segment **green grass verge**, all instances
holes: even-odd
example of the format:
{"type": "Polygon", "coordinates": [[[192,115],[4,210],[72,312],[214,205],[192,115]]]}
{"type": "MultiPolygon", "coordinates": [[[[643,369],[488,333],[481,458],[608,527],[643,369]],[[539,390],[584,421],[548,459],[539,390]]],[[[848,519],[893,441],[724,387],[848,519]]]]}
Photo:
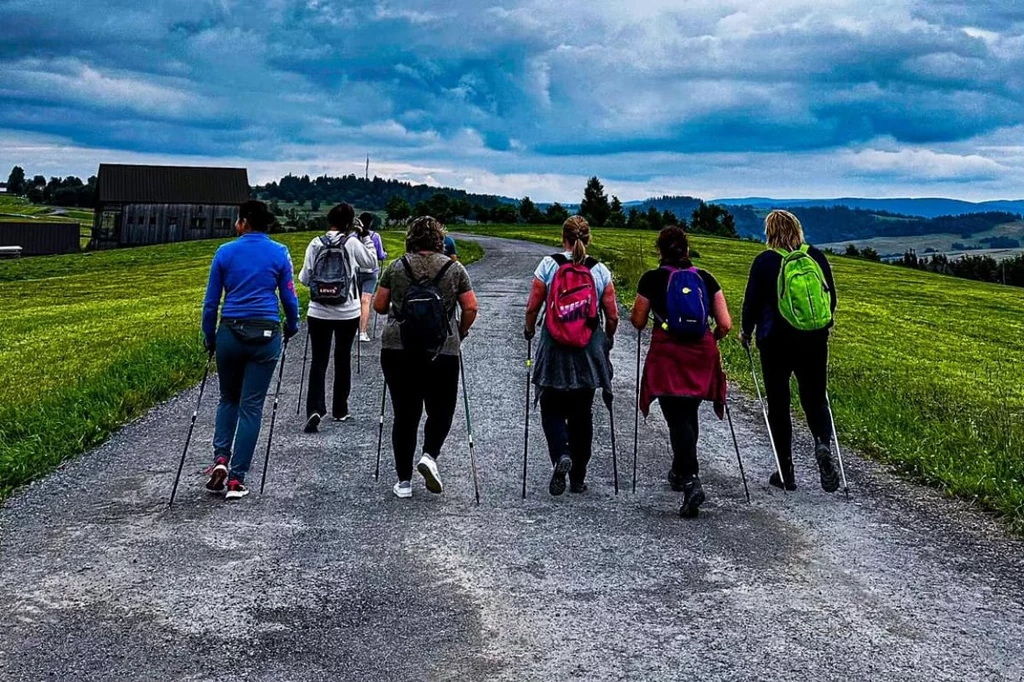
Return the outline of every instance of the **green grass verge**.
{"type": "MultiPolygon", "coordinates": [[[[831,347],[830,390],[841,444],[893,465],[901,472],[1004,515],[1016,530],[1024,531],[1024,394],[1019,369],[1024,363],[1024,290],[964,280],[834,256],[832,260],[840,299],[831,347]]],[[[591,252],[611,266],[622,302],[631,305],[640,274],[657,263],[654,232],[596,229],[591,252]]],[[[749,242],[695,237],[691,245],[701,256],[696,263],[713,273],[723,286],[737,328],[749,265],[764,246],[749,242]]],[[[553,227],[497,226],[474,229],[485,234],[536,241],[554,246],[560,244],[560,229],[553,227]]],[[[748,361],[735,335],[722,344],[724,362],[731,380],[753,393],[748,361]]]]}
{"type": "MultiPolygon", "coordinates": [[[[198,380],[205,360],[200,333],[201,307],[210,260],[221,239],[63,256],[27,258],[0,263],[0,365],[5,369],[0,378],[0,500],[18,486],[48,473],[62,462],[102,442],[117,427],[198,380]]],[[[297,271],[312,234],[308,232],[274,236],[289,247],[297,271]]],[[[404,251],[401,232],[383,232],[385,249],[396,256],[404,251]]],[[[483,255],[479,245],[459,241],[463,262],[470,262],[483,255]]],[[[298,286],[303,310],[308,296],[305,287],[298,286]]]]}

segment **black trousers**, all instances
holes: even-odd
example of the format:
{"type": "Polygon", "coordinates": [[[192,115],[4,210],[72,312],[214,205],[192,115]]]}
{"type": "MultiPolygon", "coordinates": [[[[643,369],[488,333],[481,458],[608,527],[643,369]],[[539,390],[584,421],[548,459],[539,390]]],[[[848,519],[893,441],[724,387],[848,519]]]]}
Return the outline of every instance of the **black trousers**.
{"type": "Polygon", "coordinates": [[[460,366],[458,356],[439,355],[434,360],[402,350],[384,349],[381,353],[381,364],[390,395],[394,414],[392,438],[396,472],[400,481],[411,480],[420,420],[425,409],[427,417],[424,429],[423,452],[437,459],[450,431],[457,403],[460,366]]]}
{"type": "Polygon", "coordinates": [[[790,410],[791,400],[790,377],[796,375],[801,405],[805,412],[809,427],[815,438],[829,443],[831,436],[832,425],[827,405],[828,338],[825,334],[815,334],[781,342],[768,340],[759,347],[771,430],[783,469],[790,469],[792,465],[792,426],[790,410]]]}
{"type": "Polygon", "coordinates": [[[334,370],[332,416],[341,417],[349,414],[348,401],[351,389],[351,348],[359,326],[359,317],[349,320],[328,320],[311,317],[307,319],[311,355],[310,372],[308,383],[306,410],[307,418],[314,413],[327,415],[325,391],[326,375],[330,358],[332,339],[334,342],[334,370]]]}
{"type": "Polygon", "coordinates": [[[558,390],[545,387],[541,392],[540,401],[542,424],[549,450],[549,455],[554,465],[564,455],[568,455],[572,461],[572,466],[569,476],[571,483],[584,483],[588,464],[592,456],[593,422],[592,406],[595,393],[595,389],[565,390],[558,390]]]}
{"type": "Polygon", "coordinates": [[[697,458],[697,443],[699,436],[699,424],[698,413],[702,399],[685,397],[659,397],[658,401],[669,428],[671,445],[673,453],[673,471],[682,478],[699,475],[699,466],[697,458]]]}

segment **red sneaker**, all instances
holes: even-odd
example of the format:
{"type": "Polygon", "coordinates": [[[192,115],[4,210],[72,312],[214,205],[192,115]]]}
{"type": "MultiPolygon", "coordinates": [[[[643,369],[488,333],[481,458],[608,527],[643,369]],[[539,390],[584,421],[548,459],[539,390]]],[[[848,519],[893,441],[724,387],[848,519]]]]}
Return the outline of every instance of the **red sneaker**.
{"type": "Polygon", "coordinates": [[[226,499],[239,499],[249,494],[249,489],[240,481],[236,479],[231,479],[227,485],[227,492],[225,496],[226,499]]]}
{"type": "Polygon", "coordinates": [[[224,491],[225,487],[225,482],[228,476],[228,461],[226,457],[221,456],[216,459],[214,464],[204,472],[210,477],[204,488],[213,493],[219,493],[224,491]]]}

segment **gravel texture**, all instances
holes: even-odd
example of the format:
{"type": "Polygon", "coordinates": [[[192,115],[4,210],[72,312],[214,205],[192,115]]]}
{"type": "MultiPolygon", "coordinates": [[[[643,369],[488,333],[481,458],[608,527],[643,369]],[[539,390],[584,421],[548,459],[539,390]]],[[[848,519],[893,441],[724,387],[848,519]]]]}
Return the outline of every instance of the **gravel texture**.
{"type": "MultiPolygon", "coordinates": [[[[1024,545],[967,505],[900,481],[881,467],[847,453],[851,500],[819,490],[807,430],[798,428],[797,492],[785,494],[765,485],[773,462],[757,403],[736,396],[733,412],[753,499],[746,505],[727,424],[703,411],[700,456],[709,499],[699,520],[678,517],[679,494],[669,490],[667,431],[659,413],[641,427],[637,492],[631,493],[635,335],[625,326],[614,351],[620,494],[614,496],[608,414],[597,400],[594,459],[588,493],[552,498],[546,493],[549,470],[538,412],[532,414],[527,500],[520,500],[526,372],[521,327],[530,274],[547,248],[480,237],[488,257],[471,267],[483,314],[465,347],[482,501],[475,507],[462,404],[440,465],[447,492],[434,497],[416,479],[413,500],[395,499],[387,433],[379,483],[372,480],[381,385],[376,342],[363,347],[362,373],[354,378],[353,420],[304,435],[295,412],[302,344],[292,345],[287,361],[266,493],[231,503],[204,493],[200,472],[210,452],[216,386],[204,400],[177,502],[169,511],[166,502],[198,389],[158,407],[114,436],[108,443],[10,499],[0,514],[0,680],[151,680],[1019,680],[1024,679],[1024,545]]],[[[260,444],[251,481],[257,487],[265,445],[260,444]]]]}

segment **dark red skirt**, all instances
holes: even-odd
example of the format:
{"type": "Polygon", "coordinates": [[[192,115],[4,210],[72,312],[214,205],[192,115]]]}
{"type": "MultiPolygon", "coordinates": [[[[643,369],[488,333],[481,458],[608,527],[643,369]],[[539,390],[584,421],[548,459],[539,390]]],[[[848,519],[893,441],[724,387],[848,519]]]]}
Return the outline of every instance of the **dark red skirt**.
{"type": "Polygon", "coordinates": [[[727,384],[717,343],[710,331],[698,342],[682,342],[660,328],[655,327],[650,348],[645,361],[641,383],[640,408],[645,417],[649,414],[650,404],[659,397],[689,397],[712,401],[719,419],[724,418],[724,410],[727,393],[727,384]]]}

